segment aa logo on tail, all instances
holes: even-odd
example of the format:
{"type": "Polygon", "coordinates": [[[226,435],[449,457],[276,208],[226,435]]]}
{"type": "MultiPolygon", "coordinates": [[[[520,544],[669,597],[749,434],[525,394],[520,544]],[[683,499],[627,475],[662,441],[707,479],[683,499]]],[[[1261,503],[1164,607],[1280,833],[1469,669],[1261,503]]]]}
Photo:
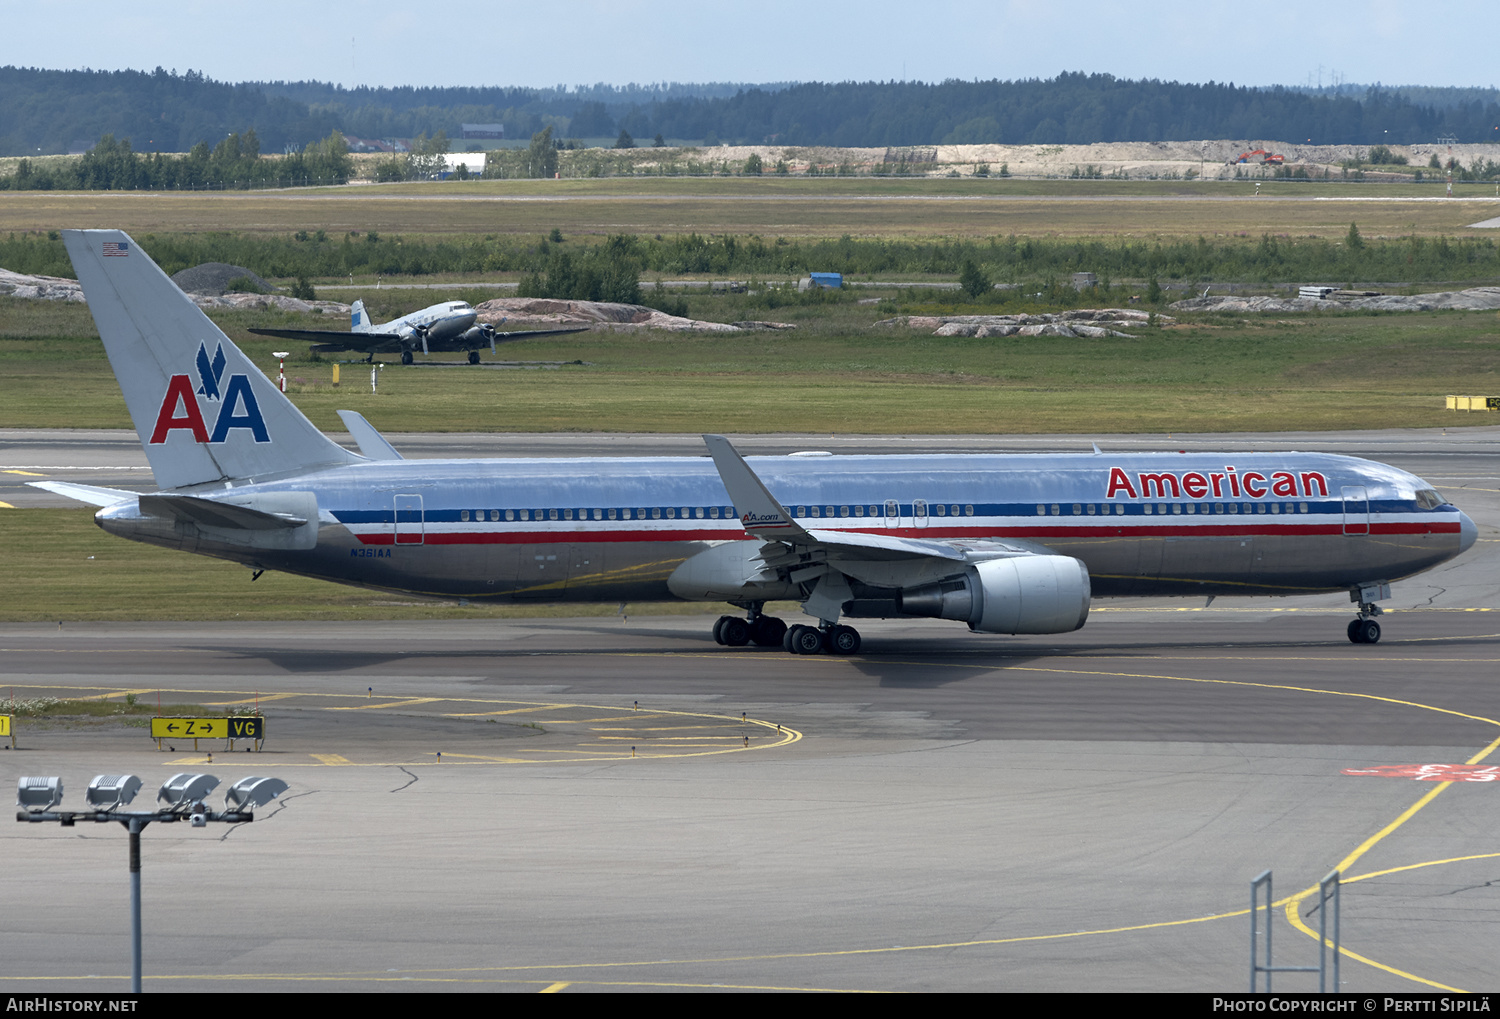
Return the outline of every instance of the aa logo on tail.
{"type": "Polygon", "coordinates": [[[181,429],[189,431],[195,441],[205,443],[223,443],[232,429],[248,428],[258,444],[270,441],[263,417],[246,374],[231,374],[226,385],[222,384],[227,360],[220,343],[212,359],[208,356],[205,344],[200,343],[196,364],[199,383],[195,390],[192,379],[186,374],[171,376],[160,406],[150,444],[165,443],[171,431],[181,429]],[[211,432],[206,423],[205,409],[216,411],[211,432]]]}

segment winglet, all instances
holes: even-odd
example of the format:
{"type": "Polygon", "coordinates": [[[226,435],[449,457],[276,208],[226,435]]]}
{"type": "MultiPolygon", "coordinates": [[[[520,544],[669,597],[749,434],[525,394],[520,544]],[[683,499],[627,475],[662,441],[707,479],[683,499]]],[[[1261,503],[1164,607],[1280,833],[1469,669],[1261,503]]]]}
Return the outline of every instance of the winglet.
{"type": "Polygon", "coordinates": [[[348,410],[335,411],[357,443],[362,454],[369,459],[385,461],[405,459],[359,412],[348,410]]]}
{"type": "Polygon", "coordinates": [[[705,434],[703,438],[728,493],[747,532],[766,539],[794,539],[812,543],[812,538],[768,490],[759,478],[724,436],[705,434]]]}

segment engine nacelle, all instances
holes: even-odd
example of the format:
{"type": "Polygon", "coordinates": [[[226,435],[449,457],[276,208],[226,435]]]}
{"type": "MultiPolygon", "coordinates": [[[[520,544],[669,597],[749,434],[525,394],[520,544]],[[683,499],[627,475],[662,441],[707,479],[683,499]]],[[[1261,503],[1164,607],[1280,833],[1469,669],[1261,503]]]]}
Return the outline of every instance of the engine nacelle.
{"type": "Polygon", "coordinates": [[[675,596],[688,600],[761,601],[779,599],[799,599],[801,595],[797,585],[781,580],[776,574],[766,570],[759,559],[762,541],[732,541],[712,546],[692,556],[679,565],[667,579],[667,587],[675,596]]]}
{"type": "Polygon", "coordinates": [[[970,567],[963,574],[942,582],[900,591],[897,604],[903,614],[965,621],[973,631],[986,633],[1037,634],[1069,632],[1085,625],[1090,603],[1090,582],[1086,567],[1076,558],[1052,555],[1018,557],[986,561],[970,567]]]}

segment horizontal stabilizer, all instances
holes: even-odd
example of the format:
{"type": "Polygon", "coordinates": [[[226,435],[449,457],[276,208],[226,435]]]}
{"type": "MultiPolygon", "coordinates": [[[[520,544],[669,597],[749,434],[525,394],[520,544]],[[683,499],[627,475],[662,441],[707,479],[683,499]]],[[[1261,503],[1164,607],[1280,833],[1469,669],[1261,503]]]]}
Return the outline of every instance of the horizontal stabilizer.
{"type": "Polygon", "coordinates": [[[362,454],[372,460],[388,461],[405,459],[360,413],[350,410],[339,410],[336,412],[356,441],[362,454]]]}
{"type": "Polygon", "coordinates": [[[234,530],[272,530],[300,527],[308,524],[308,519],[285,513],[275,513],[195,496],[162,494],[139,496],[140,511],[150,516],[175,518],[203,526],[234,530]]]}
{"type": "Polygon", "coordinates": [[[138,493],[121,490],[66,482],[45,481],[26,483],[31,486],[91,505],[104,507],[135,500],[138,493]]]}

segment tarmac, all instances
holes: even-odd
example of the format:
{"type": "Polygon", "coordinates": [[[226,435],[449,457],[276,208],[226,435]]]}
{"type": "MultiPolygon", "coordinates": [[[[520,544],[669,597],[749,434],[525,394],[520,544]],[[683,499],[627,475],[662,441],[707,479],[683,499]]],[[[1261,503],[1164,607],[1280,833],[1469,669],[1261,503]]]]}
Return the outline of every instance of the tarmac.
{"type": "MultiPolygon", "coordinates": [[[[456,622],[0,625],[0,696],[88,696],[261,709],[265,744],[167,741],[115,722],[64,730],[17,720],[15,750],[0,751],[14,775],[62,775],[72,807],[94,774],[132,772],[145,780],[138,808],[175,772],[280,776],[291,788],[246,826],[153,824],[142,837],[146,991],[359,990],[952,990],[1241,992],[1249,986],[1250,880],[1274,869],[1276,965],[1315,965],[1318,879],[1342,872],[1342,991],[1373,993],[1498,989],[1492,946],[1500,926],[1500,610],[1494,558],[1500,554],[1500,430],[1471,428],[1453,436],[1416,432],[1305,436],[1100,437],[1101,448],[1351,449],[1423,474],[1478,522],[1479,544],[1459,560],[1395,586],[1380,645],[1350,645],[1346,598],[1098,601],[1084,630],[1045,637],[985,637],[939,621],[862,621],[863,654],[849,659],[715,646],[708,635],[714,615],[456,622]]],[[[9,895],[0,935],[0,992],[126,991],[130,958],[126,834],[117,825],[8,824],[0,829],[9,895]]],[[[21,462],[149,487],[123,443],[28,444],[1,433],[0,479],[21,462]]],[[[467,449],[691,451],[695,437],[462,437],[392,437],[404,452],[467,449]]],[[[891,448],[899,439],[752,438],[749,450],[891,448]]],[[[1076,448],[1088,438],[926,438],[911,446],[1076,448]]],[[[1277,974],[1278,992],[1315,990],[1316,974],[1277,974]]]]}

